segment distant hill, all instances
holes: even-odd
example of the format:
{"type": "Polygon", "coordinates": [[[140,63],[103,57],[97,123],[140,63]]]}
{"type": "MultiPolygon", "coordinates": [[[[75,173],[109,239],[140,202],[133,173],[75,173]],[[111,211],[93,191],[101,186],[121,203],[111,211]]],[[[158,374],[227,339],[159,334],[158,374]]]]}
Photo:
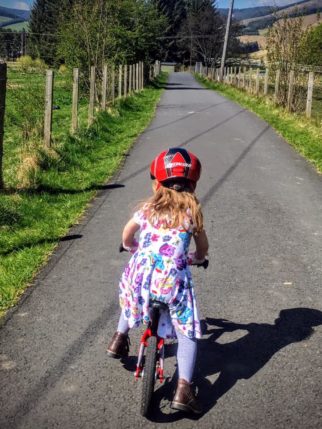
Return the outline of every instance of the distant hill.
{"type": "MultiPolygon", "coordinates": [[[[274,6],[261,6],[259,7],[255,7],[240,9],[234,9],[233,14],[233,18],[237,21],[239,21],[247,19],[254,18],[269,14],[274,10],[274,6]]],[[[223,15],[224,16],[228,16],[228,9],[223,8],[219,8],[219,13],[223,15]]]]}
{"type": "MultiPolygon", "coordinates": [[[[258,35],[261,30],[271,26],[274,22],[285,14],[291,17],[302,15],[304,16],[316,13],[320,10],[322,13],[322,0],[303,0],[299,2],[290,1],[290,3],[282,7],[272,6],[257,7],[241,9],[235,9],[233,15],[234,19],[244,26],[243,34],[248,35],[258,35]]],[[[227,15],[229,9],[218,9],[223,15],[227,15]]]]}
{"type": "Polygon", "coordinates": [[[24,22],[29,20],[30,15],[30,11],[8,8],[0,6],[0,28],[5,28],[12,25],[24,22]]]}

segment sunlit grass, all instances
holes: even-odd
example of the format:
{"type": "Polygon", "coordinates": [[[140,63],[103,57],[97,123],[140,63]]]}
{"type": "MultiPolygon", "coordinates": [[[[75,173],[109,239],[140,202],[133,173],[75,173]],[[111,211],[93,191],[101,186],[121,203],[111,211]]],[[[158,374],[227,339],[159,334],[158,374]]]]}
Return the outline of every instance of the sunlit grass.
{"type": "MultiPolygon", "coordinates": [[[[95,194],[100,185],[104,183],[114,174],[128,150],[138,136],[146,127],[151,120],[162,91],[162,86],[154,85],[135,95],[119,102],[108,112],[99,113],[93,126],[89,129],[83,128],[75,137],[68,134],[70,121],[65,118],[63,112],[69,112],[62,100],[63,94],[55,99],[61,104],[61,130],[56,129],[55,144],[52,152],[41,151],[37,153],[40,168],[36,176],[36,187],[29,189],[13,190],[14,179],[10,184],[12,188],[0,194],[0,314],[16,303],[21,294],[48,258],[59,241],[78,220],[83,213],[89,201],[95,194]]],[[[167,76],[162,75],[160,79],[164,82],[167,76]]],[[[13,132],[11,139],[16,139],[13,132]]]]}

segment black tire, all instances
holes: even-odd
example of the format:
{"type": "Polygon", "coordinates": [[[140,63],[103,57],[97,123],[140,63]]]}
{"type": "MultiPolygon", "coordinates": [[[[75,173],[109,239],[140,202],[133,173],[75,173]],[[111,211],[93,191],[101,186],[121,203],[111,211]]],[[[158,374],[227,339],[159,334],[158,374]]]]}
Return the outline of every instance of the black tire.
{"type": "Polygon", "coordinates": [[[142,386],[141,416],[147,416],[153,393],[154,389],[155,379],[156,361],[157,353],[157,337],[153,336],[148,339],[148,345],[146,351],[144,370],[142,386]]]}

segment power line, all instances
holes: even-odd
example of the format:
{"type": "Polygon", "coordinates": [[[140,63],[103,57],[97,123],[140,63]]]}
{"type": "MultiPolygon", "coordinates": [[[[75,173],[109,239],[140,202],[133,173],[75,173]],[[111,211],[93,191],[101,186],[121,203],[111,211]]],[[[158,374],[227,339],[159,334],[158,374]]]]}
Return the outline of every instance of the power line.
{"type": "Polygon", "coordinates": [[[199,35],[201,36],[196,35],[192,35],[190,36],[167,36],[157,37],[156,39],[160,40],[171,39],[211,39],[216,38],[219,36],[217,35],[199,35]]]}

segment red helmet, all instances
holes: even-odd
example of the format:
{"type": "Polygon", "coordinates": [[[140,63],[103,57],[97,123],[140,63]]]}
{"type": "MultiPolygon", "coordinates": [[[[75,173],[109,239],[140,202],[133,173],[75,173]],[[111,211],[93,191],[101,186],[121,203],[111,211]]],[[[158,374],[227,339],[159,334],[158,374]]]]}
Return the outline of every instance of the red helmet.
{"type": "Polygon", "coordinates": [[[156,180],[161,183],[168,181],[170,179],[184,179],[187,181],[192,182],[194,189],[200,177],[201,171],[201,164],[198,158],[192,153],[183,148],[169,148],[169,149],[159,154],[152,162],[150,168],[151,178],[156,180]]]}

